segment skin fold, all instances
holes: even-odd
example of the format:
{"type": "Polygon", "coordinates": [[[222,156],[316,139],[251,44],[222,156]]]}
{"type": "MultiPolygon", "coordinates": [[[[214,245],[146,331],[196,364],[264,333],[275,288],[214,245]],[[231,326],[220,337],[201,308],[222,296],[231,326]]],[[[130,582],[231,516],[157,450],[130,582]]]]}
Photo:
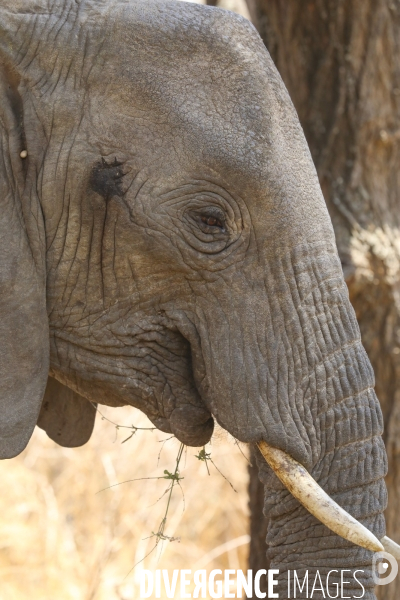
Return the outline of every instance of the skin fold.
{"type": "MultiPolygon", "coordinates": [[[[201,446],[211,438],[214,419],[241,442],[266,441],[301,462],[332,498],[381,538],[384,534],[386,456],[381,437],[383,420],[373,388],[374,379],[344,282],[331,223],[305,139],[290,98],[258,34],[248,21],[228,11],[172,1],[73,0],[3,0],[0,9],[0,203],[0,273],[4,292],[0,301],[1,328],[0,379],[5,382],[0,430],[0,456],[12,458],[25,447],[38,420],[52,438],[63,438],[67,445],[81,445],[90,435],[93,417],[81,406],[82,398],[111,406],[131,405],[143,410],[157,427],[189,445],[201,446]],[[83,428],[72,436],[67,427],[83,428]],[[50,409],[53,401],[64,409],[50,409]]],[[[370,569],[372,554],[334,535],[297,503],[264,462],[259,471],[265,487],[265,510],[270,516],[268,543],[272,566],[281,570],[280,598],[285,596],[286,569],[325,573],[333,569],[364,569],[358,577],[366,588],[365,599],[375,599],[370,569]]]]}

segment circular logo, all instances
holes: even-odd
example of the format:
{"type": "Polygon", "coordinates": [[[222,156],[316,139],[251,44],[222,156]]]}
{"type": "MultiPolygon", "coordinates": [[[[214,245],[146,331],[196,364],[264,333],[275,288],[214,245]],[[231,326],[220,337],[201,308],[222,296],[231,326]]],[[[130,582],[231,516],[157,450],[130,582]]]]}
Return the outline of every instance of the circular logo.
{"type": "Polygon", "coordinates": [[[377,585],[386,585],[394,581],[398,573],[398,564],[396,559],[390,554],[386,552],[380,552],[374,554],[372,563],[373,573],[372,571],[374,583],[377,585]],[[381,576],[390,571],[389,574],[384,577],[381,576]]]}

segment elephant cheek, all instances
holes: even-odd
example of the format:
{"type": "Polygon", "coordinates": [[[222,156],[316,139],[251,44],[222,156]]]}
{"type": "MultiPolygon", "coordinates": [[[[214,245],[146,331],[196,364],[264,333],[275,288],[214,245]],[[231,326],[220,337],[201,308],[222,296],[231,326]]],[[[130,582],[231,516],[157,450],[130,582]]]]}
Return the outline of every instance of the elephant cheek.
{"type": "Polygon", "coordinates": [[[169,422],[172,433],[185,445],[197,447],[203,446],[208,443],[213,433],[214,427],[214,421],[209,412],[202,408],[190,405],[186,405],[174,409],[170,415],[169,422]]]}

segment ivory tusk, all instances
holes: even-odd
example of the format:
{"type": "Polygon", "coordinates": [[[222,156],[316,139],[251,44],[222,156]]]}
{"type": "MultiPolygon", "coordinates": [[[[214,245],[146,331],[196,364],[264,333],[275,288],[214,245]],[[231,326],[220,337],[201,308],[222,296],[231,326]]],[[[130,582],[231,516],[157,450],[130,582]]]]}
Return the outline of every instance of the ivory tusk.
{"type": "MultiPolygon", "coordinates": [[[[374,552],[385,551],[384,545],[366,528],[336,503],[317,483],[303,466],[286,453],[261,441],[257,445],[264,458],[281,481],[297,500],[313,515],[336,534],[351,542],[374,552]]],[[[389,543],[385,547],[395,556],[389,549],[389,543]]],[[[388,538],[383,539],[395,544],[388,538]]],[[[400,547],[397,553],[400,558],[400,547]]]]}

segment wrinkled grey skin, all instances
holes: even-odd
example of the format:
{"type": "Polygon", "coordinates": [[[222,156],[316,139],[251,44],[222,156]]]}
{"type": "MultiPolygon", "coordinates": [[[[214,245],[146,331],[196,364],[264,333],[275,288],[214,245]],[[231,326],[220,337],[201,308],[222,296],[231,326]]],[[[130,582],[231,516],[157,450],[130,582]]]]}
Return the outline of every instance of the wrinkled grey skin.
{"type": "MultiPolygon", "coordinates": [[[[213,418],[241,442],[264,440],[299,459],[337,502],[381,537],[386,494],[383,481],[386,465],[380,409],[373,389],[374,379],[342,275],[331,224],[301,127],[282,81],[254,28],[244,19],[226,11],[184,3],[155,0],[1,0],[0,19],[1,112],[0,213],[1,332],[0,365],[1,397],[0,450],[2,458],[13,457],[24,449],[38,419],[49,373],[79,408],[68,410],[66,397],[57,401],[57,385],[50,380],[39,422],[55,440],[58,430],[66,445],[79,445],[89,438],[94,418],[79,404],[81,397],[110,406],[132,405],[142,409],[156,426],[190,445],[202,445],[212,436],[213,418]],[[82,435],[61,431],[87,419],[82,435]],[[19,158],[26,147],[28,159],[19,158]]],[[[285,569],[320,570],[321,575],[335,568],[365,569],[358,577],[368,589],[364,598],[374,598],[370,574],[371,554],[334,535],[299,506],[265,466],[261,474],[266,486],[266,510],[270,513],[269,554],[285,583],[285,569]]]]}

